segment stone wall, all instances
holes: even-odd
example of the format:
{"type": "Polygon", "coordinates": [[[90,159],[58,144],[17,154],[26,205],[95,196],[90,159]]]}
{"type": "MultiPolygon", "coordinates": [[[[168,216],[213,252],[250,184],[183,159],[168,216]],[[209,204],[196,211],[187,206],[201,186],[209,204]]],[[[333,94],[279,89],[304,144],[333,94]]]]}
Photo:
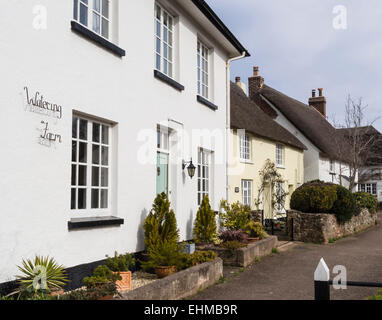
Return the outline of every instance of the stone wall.
{"type": "Polygon", "coordinates": [[[223,262],[219,257],[216,260],[198,265],[172,275],[131,291],[122,294],[122,297],[118,298],[118,300],[179,300],[197,293],[200,289],[204,289],[216,283],[223,275],[223,262]]]}
{"type": "Polygon", "coordinates": [[[341,238],[364,230],[376,224],[377,214],[371,214],[367,209],[363,209],[359,215],[355,216],[349,221],[343,224],[338,224],[335,214],[320,214],[304,213],[297,211],[288,211],[286,229],[288,236],[295,241],[318,243],[328,243],[330,239],[341,238]]]}

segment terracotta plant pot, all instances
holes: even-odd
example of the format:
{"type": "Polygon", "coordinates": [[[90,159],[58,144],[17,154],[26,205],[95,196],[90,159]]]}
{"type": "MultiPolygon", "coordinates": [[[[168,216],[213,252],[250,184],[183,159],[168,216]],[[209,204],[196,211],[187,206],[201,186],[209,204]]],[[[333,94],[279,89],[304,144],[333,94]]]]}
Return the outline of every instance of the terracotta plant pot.
{"type": "MultiPolygon", "coordinates": [[[[131,271],[126,271],[128,272],[119,272],[119,273],[122,278],[122,280],[117,280],[116,282],[117,288],[119,292],[123,291],[127,291],[131,290],[131,285],[132,275],[131,271]]],[[[117,272],[114,272],[114,274],[117,274],[117,272]]]]}
{"type": "Polygon", "coordinates": [[[106,295],[108,296],[104,296],[97,299],[99,301],[112,300],[113,299],[113,295],[106,295]]]}
{"type": "Polygon", "coordinates": [[[249,244],[254,243],[260,240],[258,239],[260,238],[256,237],[258,238],[250,237],[248,238],[247,239],[247,240],[249,244]]]}
{"type": "Polygon", "coordinates": [[[177,272],[177,267],[175,266],[158,266],[160,267],[156,267],[155,270],[156,275],[160,278],[164,278],[177,272]]]}

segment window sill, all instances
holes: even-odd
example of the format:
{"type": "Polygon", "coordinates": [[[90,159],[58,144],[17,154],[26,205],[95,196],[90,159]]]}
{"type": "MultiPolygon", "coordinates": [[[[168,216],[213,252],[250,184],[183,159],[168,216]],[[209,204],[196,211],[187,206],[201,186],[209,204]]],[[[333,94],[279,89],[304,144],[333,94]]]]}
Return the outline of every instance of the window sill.
{"type": "Polygon", "coordinates": [[[154,77],[162,81],[176,89],[180,91],[186,90],[185,89],[185,87],[176,81],[167,76],[161,72],[157,70],[154,70],[154,77]]]}
{"type": "Polygon", "coordinates": [[[286,167],[282,165],[277,165],[275,166],[279,169],[286,169],[286,167]]]}
{"type": "Polygon", "coordinates": [[[68,229],[69,231],[82,229],[95,228],[102,227],[119,226],[124,224],[124,219],[119,218],[112,216],[106,216],[102,217],[98,217],[80,218],[75,218],[71,219],[68,223],[68,229]]]}
{"type": "Polygon", "coordinates": [[[250,160],[248,160],[240,159],[240,163],[247,164],[252,164],[250,165],[254,164],[254,162],[250,160]]]}
{"type": "Polygon", "coordinates": [[[215,111],[218,110],[218,106],[217,106],[209,101],[203,97],[199,95],[197,95],[197,101],[202,104],[215,111]]]}
{"type": "Polygon", "coordinates": [[[72,20],[71,23],[71,27],[73,31],[83,36],[100,45],[109,51],[121,57],[125,56],[126,54],[125,50],[122,49],[116,45],[95,33],[77,22],[72,20]]]}

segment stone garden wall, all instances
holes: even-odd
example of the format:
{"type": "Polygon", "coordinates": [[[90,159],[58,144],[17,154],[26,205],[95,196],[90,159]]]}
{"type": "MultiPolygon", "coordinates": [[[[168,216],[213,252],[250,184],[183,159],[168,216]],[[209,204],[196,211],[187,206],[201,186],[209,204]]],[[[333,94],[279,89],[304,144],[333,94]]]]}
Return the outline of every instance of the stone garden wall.
{"type": "Polygon", "coordinates": [[[297,211],[288,211],[286,228],[288,236],[295,241],[318,243],[328,243],[330,239],[341,238],[364,230],[376,224],[377,214],[372,214],[366,209],[362,209],[359,215],[355,216],[349,221],[343,224],[338,224],[335,214],[320,214],[304,213],[297,211]]]}

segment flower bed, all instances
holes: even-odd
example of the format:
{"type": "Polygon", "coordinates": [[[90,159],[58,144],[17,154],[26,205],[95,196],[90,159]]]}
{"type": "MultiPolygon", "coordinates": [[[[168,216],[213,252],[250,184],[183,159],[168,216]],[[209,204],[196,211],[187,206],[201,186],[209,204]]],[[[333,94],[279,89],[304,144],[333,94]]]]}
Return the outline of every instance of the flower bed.
{"type": "Polygon", "coordinates": [[[254,243],[249,244],[242,248],[238,248],[235,250],[231,250],[218,246],[199,246],[198,250],[214,250],[223,261],[224,265],[229,266],[247,267],[249,265],[254,261],[257,256],[259,258],[268,255],[272,253],[272,249],[276,247],[277,243],[277,236],[271,236],[269,237],[254,243]]]}

